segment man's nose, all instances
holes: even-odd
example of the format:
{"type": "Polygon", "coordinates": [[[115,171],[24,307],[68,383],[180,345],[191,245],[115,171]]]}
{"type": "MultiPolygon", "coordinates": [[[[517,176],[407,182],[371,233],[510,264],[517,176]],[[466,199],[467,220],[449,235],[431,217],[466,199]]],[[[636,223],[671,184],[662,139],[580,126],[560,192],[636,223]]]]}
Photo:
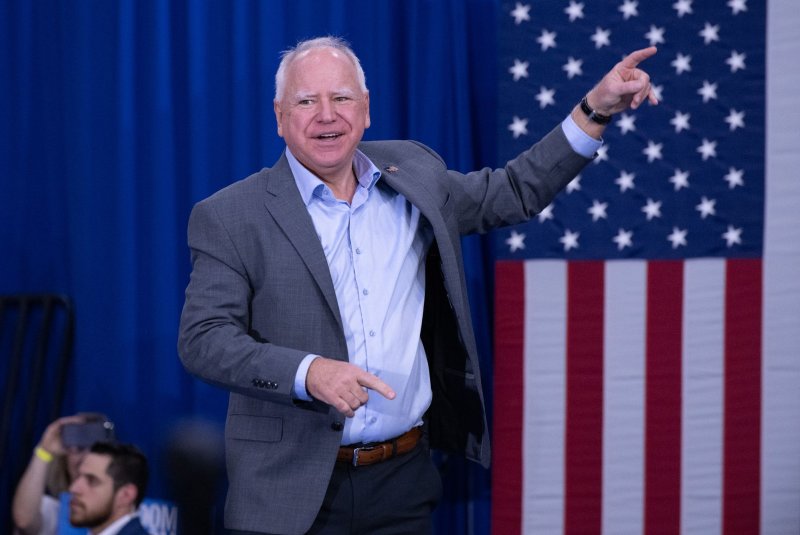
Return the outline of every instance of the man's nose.
{"type": "Polygon", "coordinates": [[[68,489],[70,493],[75,494],[79,494],[80,490],[80,482],[81,480],[82,479],[78,478],[72,482],[68,489]]]}
{"type": "Polygon", "coordinates": [[[325,122],[329,122],[335,120],[336,116],[336,112],[334,103],[326,99],[322,99],[320,102],[320,106],[318,116],[319,120],[325,122]]]}

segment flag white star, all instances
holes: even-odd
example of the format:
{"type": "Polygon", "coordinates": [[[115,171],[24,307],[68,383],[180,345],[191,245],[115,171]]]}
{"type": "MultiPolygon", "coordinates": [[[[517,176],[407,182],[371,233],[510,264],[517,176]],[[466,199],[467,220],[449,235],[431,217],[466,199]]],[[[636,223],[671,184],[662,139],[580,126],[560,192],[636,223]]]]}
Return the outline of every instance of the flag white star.
{"type": "Polygon", "coordinates": [[[728,173],[724,176],[724,180],[728,183],[730,189],[733,189],[737,186],[744,186],[744,179],[743,181],[744,169],[737,169],[733,167],[730,167],[728,173]]]}
{"type": "Polygon", "coordinates": [[[704,28],[698,34],[703,37],[705,45],[707,45],[714,41],[719,41],[719,35],[720,25],[712,25],[706,21],[704,28]]]}
{"type": "Polygon", "coordinates": [[[553,210],[553,206],[554,205],[550,204],[537,214],[537,217],[540,223],[548,220],[552,220],[554,217],[553,210]]]}
{"type": "Polygon", "coordinates": [[[530,21],[530,12],[531,6],[528,4],[524,4],[524,5],[517,1],[514,10],[511,11],[511,15],[515,20],[515,24],[518,25],[525,21],[530,21]]]}
{"type": "Polygon", "coordinates": [[[541,35],[536,39],[541,46],[542,51],[545,51],[549,48],[556,48],[556,43],[555,39],[557,34],[556,32],[550,32],[543,28],[541,35]]]}
{"type": "Polygon", "coordinates": [[[697,205],[696,208],[700,213],[702,219],[704,219],[710,215],[716,215],[715,208],[716,199],[709,199],[704,196],[702,196],[700,204],[697,205]]]}
{"type": "Polygon", "coordinates": [[[608,161],[608,153],[610,145],[605,143],[596,151],[596,156],[592,162],[596,164],[602,161],[608,161]]]}
{"type": "Polygon", "coordinates": [[[570,56],[567,63],[562,66],[562,69],[566,71],[569,80],[576,76],[583,74],[582,69],[583,60],[577,59],[570,56]]]}
{"type": "Polygon", "coordinates": [[[731,109],[728,116],[724,120],[729,124],[730,130],[733,131],[737,128],[744,128],[744,121],[745,111],[738,111],[734,109],[731,109]]]}
{"type": "Polygon", "coordinates": [[[743,70],[746,68],[745,64],[746,54],[741,52],[741,54],[734,50],[733,50],[730,57],[726,59],[726,63],[730,66],[732,74],[741,69],[743,70]]]}
{"type": "Polygon", "coordinates": [[[677,11],[677,16],[681,17],[686,14],[693,14],[691,3],[692,5],[692,0],[679,0],[674,3],[672,7],[677,11]]]}
{"type": "Polygon", "coordinates": [[[524,233],[519,233],[515,230],[512,230],[510,237],[505,240],[505,242],[509,247],[511,253],[515,252],[518,250],[525,249],[525,245],[524,241],[526,236],[524,233]]]}
{"type": "Polygon", "coordinates": [[[644,36],[648,39],[651,46],[665,43],[664,32],[665,34],[665,28],[661,27],[656,27],[655,25],[651,25],[649,30],[644,36]]]}
{"type": "Polygon", "coordinates": [[[577,232],[573,232],[566,228],[564,235],[558,240],[564,245],[564,251],[568,251],[573,248],[579,248],[578,239],[581,233],[577,232]]]}
{"type": "Polygon", "coordinates": [[[606,211],[608,206],[608,202],[601,202],[597,200],[593,200],[593,205],[586,211],[592,216],[592,220],[595,222],[602,218],[604,219],[608,217],[606,211]]]}
{"type": "Polygon", "coordinates": [[[554,97],[555,89],[549,89],[541,85],[539,93],[535,97],[536,100],[539,101],[540,108],[544,108],[549,105],[554,105],[555,103],[554,97]]]}
{"type": "Polygon", "coordinates": [[[622,5],[619,6],[618,9],[623,15],[624,20],[627,20],[631,17],[638,16],[638,1],[630,0],[625,0],[622,5]]]}
{"type": "Polygon", "coordinates": [[[677,228],[679,227],[673,227],[673,231],[667,238],[672,244],[672,248],[675,249],[680,246],[686,246],[687,244],[686,235],[687,237],[688,230],[682,229],[677,228]]]}
{"type": "Polygon", "coordinates": [[[659,160],[662,158],[661,151],[664,147],[664,143],[657,143],[650,138],[647,142],[647,146],[642,150],[642,154],[647,155],[647,163],[653,163],[654,160],[659,160]]]}
{"type": "Polygon", "coordinates": [[[681,190],[679,189],[684,188],[689,188],[689,183],[688,179],[690,174],[688,171],[683,171],[679,169],[675,169],[674,173],[669,179],[670,182],[673,183],[675,191],[681,190]]]}
{"type": "Polygon", "coordinates": [[[681,53],[678,53],[675,59],[670,63],[676,69],[676,74],[680,75],[684,72],[691,71],[691,55],[685,55],[681,53]]]}
{"type": "Polygon", "coordinates": [[[663,95],[663,85],[651,85],[651,91],[658,102],[662,102],[663,100],[662,93],[663,95]]]}
{"type": "Polygon", "coordinates": [[[616,125],[620,128],[622,135],[623,135],[631,131],[636,131],[635,123],[636,117],[633,115],[625,113],[622,113],[618,120],[616,121],[616,125]]]}
{"type": "Polygon", "coordinates": [[[717,83],[711,83],[704,79],[703,86],[696,92],[701,95],[704,103],[706,103],[710,100],[717,99],[717,93],[716,93],[718,85],[717,83]]]}
{"type": "Polygon", "coordinates": [[[736,228],[732,225],[728,225],[727,231],[721,235],[725,239],[726,243],[729,248],[736,244],[741,244],[741,238],[742,228],[736,228]]]}
{"type": "Polygon", "coordinates": [[[746,0],[728,0],[727,5],[731,8],[733,15],[737,15],[738,13],[743,11],[747,11],[746,0]]]}
{"type": "Polygon", "coordinates": [[[567,195],[573,192],[581,189],[580,180],[581,182],[581,175],[579,174],[572,180],[567,184],[566,189],[567,195]]]}
{"type": "Polygon", "coordinates": [[[623,170],[618,178],[615,179],[615,183],[620,186],[620,192],[622,193],[629,189],[633,189],[634,185],[635,173],[629,173],[623,170]]]}
{"type": "Polygon", "coordinates": [[[701,154],[704,161],[711,157],[717,157],[716,150],[717,142],[708,140],[707,138],[703,138],[702,144],[697,148],[697,152],[701,154]]]}
{"type": "Polygon", "coordinates": [[[594,42],[597,49],[601,48],[603,46],[610,46],[610,37],[611,31],[596,27],[596,32],[589,38],[594,42]]]}
{"type": "Polygon", "coordinates": [[[632,247],[632,238],[633,232],[625,230],[620,228],[616,236],[612,240],[618,245],[618,250],[622,250],[626,247],[632,247]]]}
{"type": "Polygon", "coordinates": [[[657,143],[651,140],[649,140],[646,148],[642,150],[642,153],[646,155],[648,163],[652,163],[655,159],[662,159],[662,155],[663,143],[657,143]]]}
{"type": "Polygon", "coordinates": [[[661,211],[662,201],[655,201],[649,198],[647,200],[647,204],[640,209],[646,214],[647,221],[649,221],[657,217],[661,218],[661,211]]]}
{"type": "Polygon", "coordinates": [[[522,78],[526,78],[530,75],[528,73],[529,61],[522,61],[518,59],[514,59],[514,65],[507,70],[513,75],[514,81],[518,81],[522,78]]]}
{"type": "Polygon", "coordinates": [[[569,17],[570,22],[574,22],[577,18],[584,18],[583,10],[584,6],[584,3],[571,0],[568,7],[564,11],[569,17]]]}
{"type": "Polygon", "coordinates": [[[690,113],[683,113],[679,111],[676,111],[675,116],[669,121],[675,128],[675,132],[679,133],[683,130],[687,130],[690,128],[689,121],[691,116],[690,113]]]}
{"type": "Polygon", "coordinates": [[[515,115],[512,122],[507,128],[513,133],[513,137],[516,139],[522,135],[527,135],[528,133],[527,126],[528,122],[528,118],[520,118],[515,115]]]}

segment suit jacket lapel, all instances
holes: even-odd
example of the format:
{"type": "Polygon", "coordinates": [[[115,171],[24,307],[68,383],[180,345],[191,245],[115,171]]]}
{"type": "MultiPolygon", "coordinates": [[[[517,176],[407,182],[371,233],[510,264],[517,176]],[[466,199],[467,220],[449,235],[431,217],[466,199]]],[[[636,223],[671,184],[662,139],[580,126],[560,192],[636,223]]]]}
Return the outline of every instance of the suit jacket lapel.
{"type": "Polygon", "coordinates": [[[286,157],[284,154],[267,174],[265,206],[300,256],[319,287],[330,309],[340,326],[342,325],[339,309],[330,273],[329,267],[311,218],[297,188],[286,157]]]}

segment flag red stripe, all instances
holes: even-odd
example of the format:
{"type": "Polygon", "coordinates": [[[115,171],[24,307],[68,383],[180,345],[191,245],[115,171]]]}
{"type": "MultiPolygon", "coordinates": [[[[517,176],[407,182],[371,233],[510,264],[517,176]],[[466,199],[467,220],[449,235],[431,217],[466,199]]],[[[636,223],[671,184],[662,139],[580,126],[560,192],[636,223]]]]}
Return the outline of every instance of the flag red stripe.
{"type": "Polygon", "coordinates": [[[521,533],[523,442],[522,436],[524,392],[524,337],[525,305],[524,262],[497,261],[495,269],[495,348],[494,371],[494,407],[499,408],[494,413],[492,464],[492,533],[499,535],[521,533]]]}
{"type": "Polygon", "coordinates": [[[603,385],[604,263],[600,261],[582,262],[577,261],[568,263],[567,302],[567,378],[566,411],[564,533],[569,534],[600,533],[602,518],[602,465],[603,385]]]}
{"type": "MultiPolygon", "coordinates": [[[[724,535],[759,534],[760,507],[761,359],[762,287],[762,261],[758,259],[738,259],[728,261],[726,273],[725,336],[724,452],[723,485],[723,531],[724,535]]],[[[796,425],[796,422],[786,422],[786,425],[796,425]]]]}
{"type": "Polygon", "coordinates": [[[682,388],[681,373],[682,339],[683,261],[652,261],[648,263],[647,286],[645,425],[645,534],[680,533],[681,429],[681,402],[682,388]]]}

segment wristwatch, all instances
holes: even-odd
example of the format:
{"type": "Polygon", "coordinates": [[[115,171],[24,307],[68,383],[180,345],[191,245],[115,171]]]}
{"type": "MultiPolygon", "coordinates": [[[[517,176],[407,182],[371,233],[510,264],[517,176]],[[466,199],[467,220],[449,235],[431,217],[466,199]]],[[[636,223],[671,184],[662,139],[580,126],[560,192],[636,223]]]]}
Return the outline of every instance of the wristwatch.
{"type": "Polygon", "coordinates": [[[613,116],[607,115],[599,114],[589,106],[586,95],[580,102],[580,107],[583,113],[587,115],[588,119],[598,124],[603,125],[608,124],[611,120],[613,116]]]}

